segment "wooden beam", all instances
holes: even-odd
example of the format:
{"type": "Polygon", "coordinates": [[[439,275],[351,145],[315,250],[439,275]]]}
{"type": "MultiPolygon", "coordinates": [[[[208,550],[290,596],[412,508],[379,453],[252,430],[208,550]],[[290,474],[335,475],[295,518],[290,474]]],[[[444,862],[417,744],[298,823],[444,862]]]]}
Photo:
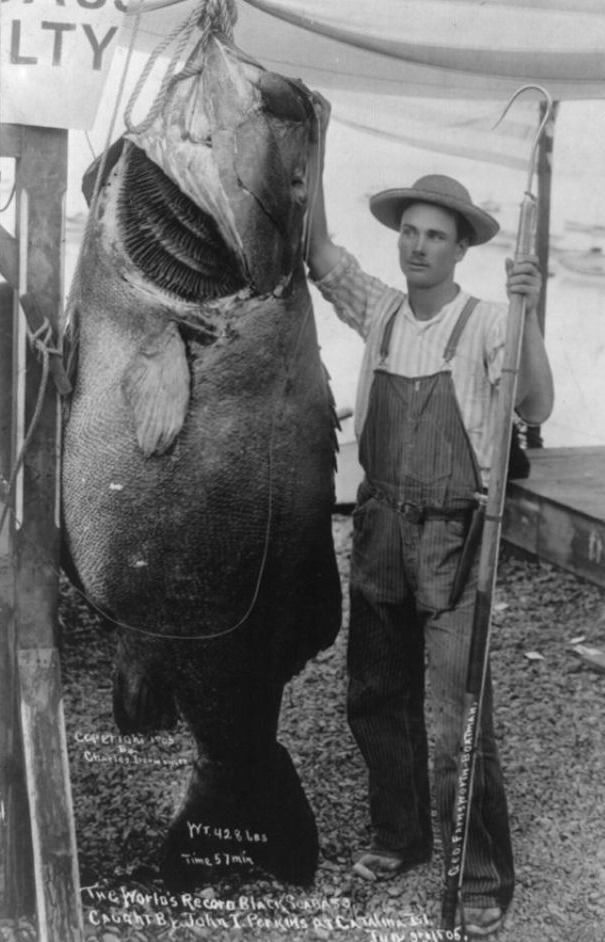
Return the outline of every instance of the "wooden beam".
{"type": "Polygon", "coordinates": [[[27,795],[20,713],[20,698],[17,662],[14,608],[14,573],[9,554],[0,554],[0,798],[3,826],[0,826],[0,856],[5,863],[2,872],[3,881],[0,891],[3,904],[3,916],[16,920],[35,911],[35,888],[29,805],[27,795]]]}
{"type": "Polygon", "coordinates": [[[69,785],[69,772],[62,703],[62,692],[58,652],[55,648],[45,649],[19,650],[19,676],[21,691],[21,716],[25,753],[36,887],[39,942],[69,942],[81,939],[83,930],[81,914],[74,892],[79,883],[75,850],[76,841],[69,785]]]}
{"type": "MultiPolygon", "coordinates": [[[[24,455],[21,488],[15,511],[18,524],[14,532],[15,588],[15,618],[21,718],[34,865],[39,942],[80,942],[83,936],[76,848],[62,709],[60,671],[56,645],[59,574],[59,413],[56,389],[52,380],[47,384],[37,422],[32,426],[41,388],[42,370],[39,358],[21,338],[16,338],[16,349],[25,349],[25,366],[15,372],[23,387],[18,389],[13,421],[21,436],[32,427],[32,435],[24,455]]],[[[16,167],[16,212],[20,270],[19,294],[27,294],[57,335],[63,296],[64,201],[67,182],[67,130],[23,126],[21,138],[21,152],[16,167]]],[[[25,318],[17,319],[18,331],[24,330],[25,318]]]]}
{"type": "MultiPolygon", "coordinates": [[[[3,901],[3,915],[15,919],[35,910],[35,891],[33,877],[33,862],[21,732],[14,610],[15,606],[15,576],[12,558],[10,534],[13,519],[9,515],[0,534],[0,815],[7,826],[0,826],[0,859],[11,863],[1,868],[3,884],[0,888],[0,897],[3,901]]],[[[13,343],[16,294],[10,284],[0,283],[0,476],[5,483],[9,480],[13,462],[13,343]]],[[[0,514],[4,513],[7,497],[4,484],[0,484],[0,514]]]]}
{"type": "MultiPolygon", "coordinates": [[[[0,514],[2,510],[2,479],[7,482],[10,475],[11,461],[11,444],[13,381],[12,359],[13,355],[13,323],[15,296],[11,285],[0,283],[0,514]]],[[[0,536],[0,557],[9,550],[6,542],[8,529],[6,526],[0,536]]]]}
{"type": "Polygon", "coordinates": [[[527,479],[509,482],[502,538],[512,545],[569,571],[600,586],[605,587],[605,483],[602,470],[605,464],[605,446],[586,446],[571,448],[544,448],[531,451],[532,475],[527,479]]]}
{"type": "MultiPolygon", "coordinates": [[[[16,536],[18,587],[19,644],[21,648],[54,646],[58,589],[59,528],[58,523],[58,404],[54,386],[50,383],[45,395],[41,413],[23,461],[23,507],[18,509],[20,526],[16,536]]],[[[67,132],[48,128],[24,127],[21,158],[17,163],[17,235],[23,254],[24,282],[19,289],[35,298],[39,309],[56,332],[59,325],[63,294],[63,247],[64,199],[67,182],[67,132]]],[[[42,372],[40,361],[27,343],[23,393],[25,400],[24,415],[25,429],[29,427],[39,395],[42,372]]],[[[24,328],[24,319],[18,319],[20,329],[24,328]]]]}

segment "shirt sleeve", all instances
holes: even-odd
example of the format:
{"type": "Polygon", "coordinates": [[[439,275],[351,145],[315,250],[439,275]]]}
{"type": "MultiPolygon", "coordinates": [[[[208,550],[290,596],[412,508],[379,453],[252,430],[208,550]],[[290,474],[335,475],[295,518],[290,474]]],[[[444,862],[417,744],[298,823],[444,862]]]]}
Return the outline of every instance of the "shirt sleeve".
{"type": "Polygon", "coordinates": [[[340,257],[335,266],[325,276],[314,283],[324,298],[332,304],[339,318],[358,332],[365,340],[368,336],[374,313],[383,297],[393,290],[379,279],[369,275],[363,271],[354,256],[340,247],[340,257]]]}

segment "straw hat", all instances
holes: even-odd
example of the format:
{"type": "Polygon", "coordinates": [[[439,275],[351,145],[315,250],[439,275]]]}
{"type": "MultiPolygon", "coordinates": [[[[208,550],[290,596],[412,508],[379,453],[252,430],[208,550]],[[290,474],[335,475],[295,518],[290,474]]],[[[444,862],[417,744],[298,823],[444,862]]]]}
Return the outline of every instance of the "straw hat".
{"type": "Polygon", "coordinates": [[[370,211],[382,224],[399,231],[402,214],[407,206],[415,202],[427,202],[457,212],[468,222],[473,234],[470,241],[472,245],[486,243],[499,231],[499,224],[493,217],[473,203],[467,189],[455,179],[442,175],[428,175],[417,180],[411,188],[398,188],[385,190],[370,198],[370,211]]]}

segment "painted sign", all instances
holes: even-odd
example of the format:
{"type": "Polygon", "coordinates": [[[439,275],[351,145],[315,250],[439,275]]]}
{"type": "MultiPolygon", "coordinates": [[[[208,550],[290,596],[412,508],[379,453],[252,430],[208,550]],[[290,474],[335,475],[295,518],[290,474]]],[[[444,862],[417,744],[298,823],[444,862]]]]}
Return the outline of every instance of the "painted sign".
{"type": "Polygon", "coordinates": [[[0,11],[0,122],[85,130],[92,126],[105,80],[115,51],[126,8],[123,0],[1,0],[0,11]]]}

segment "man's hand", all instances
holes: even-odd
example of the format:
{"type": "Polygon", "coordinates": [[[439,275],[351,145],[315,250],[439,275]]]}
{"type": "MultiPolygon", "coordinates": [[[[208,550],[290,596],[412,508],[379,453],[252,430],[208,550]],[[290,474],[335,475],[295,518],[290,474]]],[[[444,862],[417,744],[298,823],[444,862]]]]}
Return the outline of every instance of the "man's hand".
{"type": "Polygon", "coordinates": [[[318,140],[320,148],[324,151],[325,145],[325,141],[331,113],[331,103],[318,92],[315,90],[311,92],[312,98],[312,102],[317,120],[315,131],[314,140],[318,140]]]}
{"type": "Polygon", "coordinates": [[[542,287],[542,279],[536,256],[527,256],[516,262],[508,257],[505,262],[507,281],[506,287],[509,298],[513,294],[524,296],[526,300],[526,312],[530,313],[536,310],[542,287]]]}
{"type": "Polygon", "coordinates": [[[509,297],[520,296],[526,298],[526,314],[533,315],[524,317],[524,325],[516,395],[516,407],[523,420],[529,425],[540,425],[548,418],[552,411],[554,399],[553,379],[537,317],[535,313],[542,285],[542,281],[536,256],[527,256],[514,263],[511,259],[506,259],[507,289],[509,297]]]}
{"type": "Polygon", "coordinates": [[[315,157],[310,161],[309,178],[309,196],[306,262],[312,278],[318,281],[333,268],[340,256],[340,252],[332,242],[328,232],[324,200],[323,177],[326,135],[330,117],[331,108],[330,103],[315,90],[312,94],[314,109],[317,117],[314,140],[315,148],[315,157]]]}

